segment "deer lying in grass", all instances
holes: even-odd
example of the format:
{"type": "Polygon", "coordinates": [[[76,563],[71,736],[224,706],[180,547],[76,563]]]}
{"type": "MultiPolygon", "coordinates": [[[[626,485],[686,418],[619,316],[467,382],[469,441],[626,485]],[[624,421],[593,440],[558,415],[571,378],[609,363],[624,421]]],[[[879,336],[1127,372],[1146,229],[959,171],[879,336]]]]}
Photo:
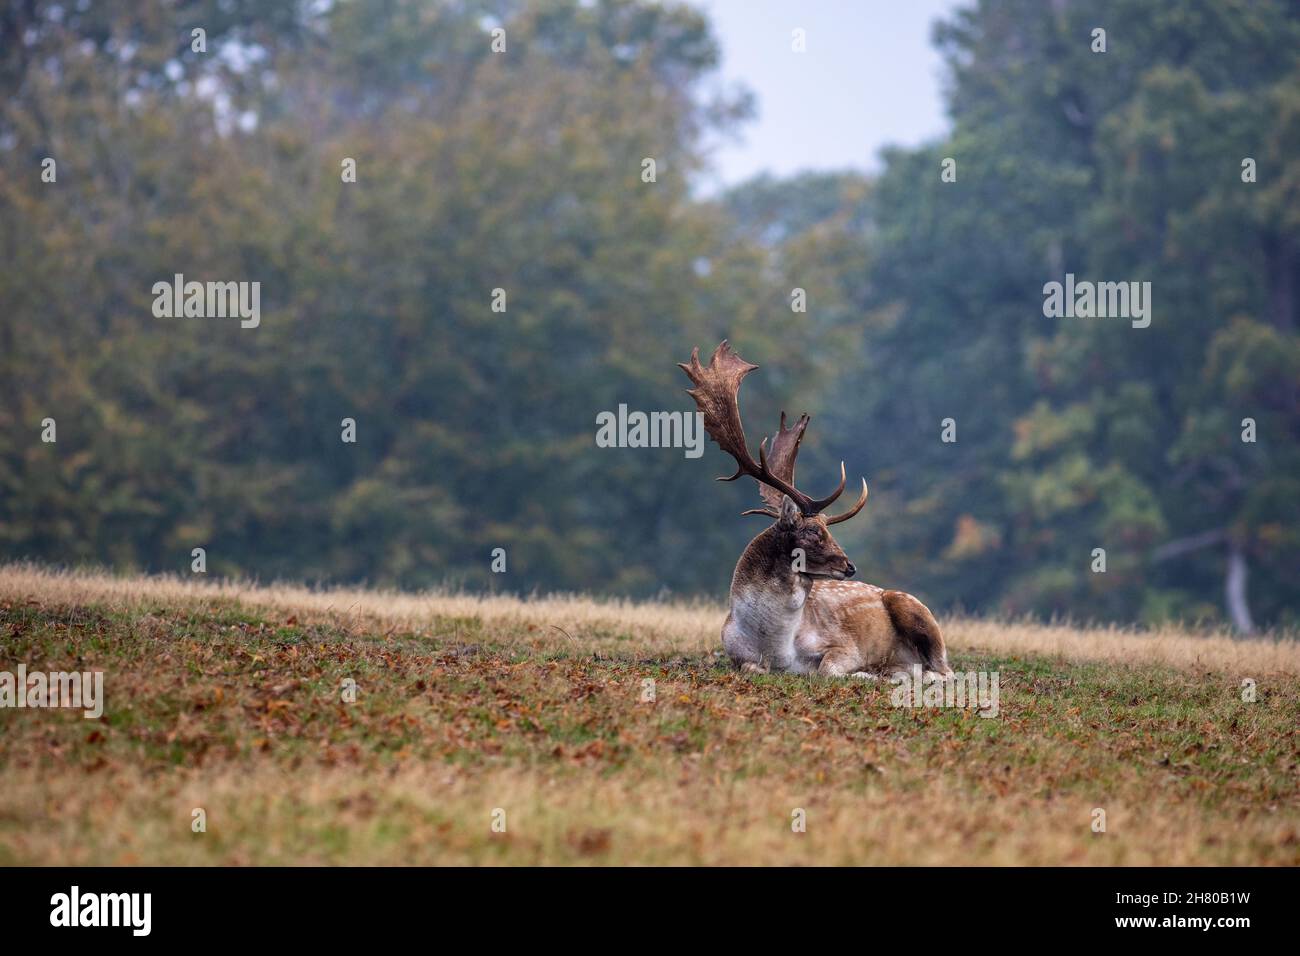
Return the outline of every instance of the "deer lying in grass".
{"type": "Polygon", "coordinates": [[[752,672],[780,671],[869,678],[919,666],[925,671],[951,676],[942,635],[931,612],[911,594],[848,580],[857,570],[830,533],[829,526],[850,519],[864,507],[868,492],[864,478],[860,498],[848,512],[828,518],[821,513],[840,496],[847,480],[842,462],[839,487],[825,499],[812,499],[794,486],[795,459],[809,419],[806,414],[787,429],[784,412],[769,456],[766,437],[759,446],[759,462],[750,456],[739,412],[738,391],[743,377],[758,367],[741,359],[724,340],[716,349],[707,368],[701,366],[697,347],[689,364],[679,363],[696,387],[687,391],[695,399],[710,437],[737,462],[737,474],[717,480],[730,481],[747,474],[758,481],[764,507],[743,512],[774,518],[774,523],[750,542],[736,566],[731,584],[729,612],[722,630],[723,649],[742,670],[752,672]]]}

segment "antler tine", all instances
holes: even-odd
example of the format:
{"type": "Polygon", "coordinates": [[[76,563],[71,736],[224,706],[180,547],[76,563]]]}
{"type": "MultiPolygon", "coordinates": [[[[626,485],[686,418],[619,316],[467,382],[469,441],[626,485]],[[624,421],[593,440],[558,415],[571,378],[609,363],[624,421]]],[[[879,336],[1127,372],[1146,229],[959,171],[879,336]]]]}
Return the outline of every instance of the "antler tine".
{"type": "Polygon", "coordinates": [[[733,457],[737,464],[737,473],[719,480],[731,481],[743,475],[749,475],[791,497],[805,514],[811,514],[811,500],[792,485],[772,473],[766,464],[766,438],[760,448],[760,462],[755,462],[748,449],[738,406],[738,391],[743,378],[758,367],[744,360],[730,348],[727,340],[723,340],[716,349],[707,368],[701,366],[697,348],[693,349],[690,364],[678,363],[696,387],[687,391],[695,400],[704,417],[706,431],[721,449],[733,457]]]}
{"type": "Polygon", "coordinates": [[[841,465],[841,476],[837,489],[825,498],[813,500],[811,503],[815,513],[819,513],[831,504],[835,502],[842,493],[846,486],[846,471],[844,462],[842,460],[841,465]]]}
{"type": "MultiPolygon", "coordinates": [[[[812,499],[802,493],[797,497],[793,496],[805,515],[819,514],[837,500],[845,488],[847,479],[845,464],[842,460],[841,465],[841,476],[837,488],[829,495],[820,499],[812,499]]],[[[764,471],[771,475],[768,465],[765,446],[768,439],[764,438],[760,446],[760,464],[764,471]]],[[[808,416],[802,416],[801,423],[806,424],[808,416]]],[[[789,465],[792,474],[793,470],[793,456],[789,465]]],[[[782,425],[784,425],[784,413],[782,413],[782,425]]],[[[797,443],[793,452],[797,455],[797,443]]],[[[779,488],[774,482],[768,482],[779,488]]]]}
{"type": "MultiPolygon", "coordinates": [[[[777,431],[771,439],[770,450],[764,463],[770,472],[790,485],[795,486],[795,463],[802,438],[809,421],[808,415],[801,415],[793,426],[786,428],[786,413],[782,411],[777,431]]],[[[770,485],[760,484],[759,491],[765,507],[771,511],[779,514],[784,495],[779,489],[770,485]]]]}
{"type": "MultiPolygon", "coordinates": [[[[772,449],[772,459],[769,463],[767,437],[759,445],[759,459],[756,463],[748,449],[738,405],[738,391],[744,377],[759,366],[747,362],[731,349],[725,338],[715,350],[707,367],[700,365],[698,347],[693,348],[690,363],[678,363],[696,387],[687,390],[703,414],[706,431],[721,449],[733,457],[737,465],[736,473],[716,480],[733,481],[745,474],[760,482],[760,492],[765,504],[764,508],[747,510],[744,514],[761,514],[771,517],[779,517],[781,497],[789,496],[805,517],[818,514],[839,498],[846,485],[847,475],[842,461],[839,486],[826,498],[814,499],[796,489],[793,481],[795,460],[804,430],[810,420],[803,414],[793,427],[786,429],[784,411],[772,449]]],[[[851,511],[832,520],[843,521],[857,513],[865,502],[865,481],[863,497],[851,511]]]]}
{"type": "Polygon", "coordinates": [[[861,494],[858,500],[850,510],[840,515],[829,517],[826,520],[827,525],[836,524],[845,521],[854,516],[862,509],[866,502],[868,497],[868,487],[865,478],[863,478],[861,494]]]}
{"type": "Polygon", "coordinates": [[[755,476],[762,484],[766,484],[791,497],[799,507],[804,515],[812,515],[818,513],[819,509],[814,501],[805,494],[797,490],[792,482],[788,482],[772,472],[768,464],[767,447],[768,438],[764,437],[760,443],[759,451],[760,459],[759,463],[760,473],[755,476]]]}

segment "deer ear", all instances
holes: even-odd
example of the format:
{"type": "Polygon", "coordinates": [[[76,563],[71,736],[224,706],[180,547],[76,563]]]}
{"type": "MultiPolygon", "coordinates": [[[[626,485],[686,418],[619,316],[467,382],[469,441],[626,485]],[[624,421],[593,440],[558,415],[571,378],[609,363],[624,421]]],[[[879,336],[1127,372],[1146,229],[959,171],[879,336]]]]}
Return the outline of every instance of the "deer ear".
{"type": "Polygon", "coordinates": [[[797,505],[788,495],[783,495],[780,516],[778,519],[778,525],[783,528],[793,528],[797,526],[801,518],[801,514],[797,505]]]}

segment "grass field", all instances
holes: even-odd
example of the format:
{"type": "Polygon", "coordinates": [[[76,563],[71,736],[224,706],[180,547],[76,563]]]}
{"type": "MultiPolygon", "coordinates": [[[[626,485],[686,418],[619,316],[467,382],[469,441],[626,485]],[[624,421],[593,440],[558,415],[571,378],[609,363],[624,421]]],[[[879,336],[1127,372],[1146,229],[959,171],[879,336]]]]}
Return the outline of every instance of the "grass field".
{"type": "Polygon", "coordinates": [[[890,685],[787,676],[741,676],[717,655],[720,606],[604,603],[572,597],[535,600],[195,584],[173,579],[128,579],[0,566],[0,670],[103,670],[106,703],[101,720],[68,710],[0,709],[0,864],[754,864],[1300,864],[1300,649],[1295,642],[955,620],[942,621],[955,669],[999,673],[1000,713],[990,720],[969,710],[894,708],[890,685]],[[196,807],[206,812],[206,833],[191,830],[196,807]],[[1242,680],[1256,681],[1256,701],[1243,701],[1242,680]],[[344,702],[340,687],[355,679],[356,702],[344,702]],[[1095,809],[1105,810],[1105,832],[1093,832],[1095,809]],[[791,826],[801,809],[806,832],[791,826]]]}

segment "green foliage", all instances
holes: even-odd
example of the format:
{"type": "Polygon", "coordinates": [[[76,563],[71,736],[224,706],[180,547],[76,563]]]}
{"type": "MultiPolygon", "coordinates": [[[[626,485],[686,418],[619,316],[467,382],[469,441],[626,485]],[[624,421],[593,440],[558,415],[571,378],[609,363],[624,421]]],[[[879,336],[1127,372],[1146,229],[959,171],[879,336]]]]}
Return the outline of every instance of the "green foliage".
{"type": "MultiPolygon", "coordinates": [[[[845,534],[871,557],[860,562],[871,580],[910,587],[939,604],[1149,621],[1204,618],[1208,606],[1222,609],[1228,551],[1238,552],[1250,568],[1249,597],[1256,621],[1293,622],[1300,599],[1294,579],[1300,457],[1300,328],[1299,132],[1300,22],[1286,3],[1214,2],[1157,10],[1134,0],[1087,5],[991,0],[962,11],[935,31],[951,71],[952,132],[944,141],[911,151],[892,150],[868,200],[837,214],[842,222],[866,219],[869,228],[841,233],[858,239],[860,269],[833,270],[820,305],[853,316],[857,342],[833,389],[847,398],[813,427],[832,437],[831,453],[873,477],[871,517],[845,534]],[[1082,279],[1152,282],[1155,320],[1144,330],[1121,320],[1046,319],[1041,287],[1068,272],[1082,279]],[[1108,53],[1090,51],[1091,30],[1107,29],[1108,53]],[[1107,573],[1090,572],[1091,551],[1107,549],[1107,573]],[[957,422],[957,443],[939,441],[941,421],[957,422]],[[1242,182],[1243,158],[1257,160],[1258,182],[1242,182]],[[957,182],[940,180],[943,159],[956,159],[957,182]],[[1240,440],[1246,417],[1256,420],[1257,442],[1240,440]]],[[[765,234],[780,236],[775,184],[761,181],[731,203],[743,215],[762,207],[765,234]]],[[[796,234],[820,205],[796,181],[785,220],[796,234]]]]}
{"type": "Polygon", "coordinates": [[[756,502],[751,484],[711,485],[729,466],[713,446],[697,461],[670,449],[596,449],[597,412],[691,408],[675,363],[727,336],[764,371],[745,384],[744,407],[753,445],[782,410],[812,413],[799,479],[820,495],[842,460],[871,481],[871,504],[840,536],[869,580],[914,591],[936,606],[1153,621],[1222,613],[1227,553],[1244,558],[1256,623],[1297,623],[1300,514],[1300,23],[1287,4],[1220,1],[1157,10],[1136,0],[1090,6],[985,0],[936,29],[950,69],[951,135],[919,149],[887,151],[883,173],[764,177],[709,202],[690,192],[705,137],[746,117],[748,97],[707,97],[719,50],[703,15],[687,6],[635,0],[480,0],[418,3],[9,4],[0,9],[0,304],[0,556],[181,571],[201,544],[215,573],[421,586],[453,580],[476,588],[721,593],[751,526],[732,516],[756,502]],[[151,286],[174,275],[262,282],[263,325],[253,332],[227,320],[153,318],[151,286]],[[1081,279],[1152,282],[1153,324],[1044,318],[1041,287],[1069,271],[1081,279]],[[491,27],[507,29],[508,56],[490,52],[491,27]],[[58,184],[39,181],[43,157],[58,159],[58,184]],[[509,574],[489,572],[492,548],[507,550],[509,574]],[[207,29],[207,54],[189,49],[192,25],[207,29]],[[1091,53],[1090,31],[1107,27],[1108,53],[1091,53]],[[342,418],[357,420],[357,444],[340,442],[342,418]],[[58,443],[38,440],[46,416],[58,421],[58,443]],[[1093,548],[1107,549],[1107,573],[1089,571],[1093,548]],[[642,158],[657,160],[658,182],[641,182],[642,158]],[[340,181],[343,158],[356,159],[358,182],[340,181]],[[939,441],[943,419],[956,419],[957,442],[939,441]],[[790,311],[794,287],[806,291],[808,313],[790,311]],[[1241,159],[1250,156],[1259,181],[1242,183],[1241,159]],[[507,312],[490,309],[495,288],[507,290],[507,312]],[[956,159],[957,182],[939,179],[947,157],[956,159]],[[1257,442],[1241,441],[1244,418],[1254,419],[1257,442]]]}

